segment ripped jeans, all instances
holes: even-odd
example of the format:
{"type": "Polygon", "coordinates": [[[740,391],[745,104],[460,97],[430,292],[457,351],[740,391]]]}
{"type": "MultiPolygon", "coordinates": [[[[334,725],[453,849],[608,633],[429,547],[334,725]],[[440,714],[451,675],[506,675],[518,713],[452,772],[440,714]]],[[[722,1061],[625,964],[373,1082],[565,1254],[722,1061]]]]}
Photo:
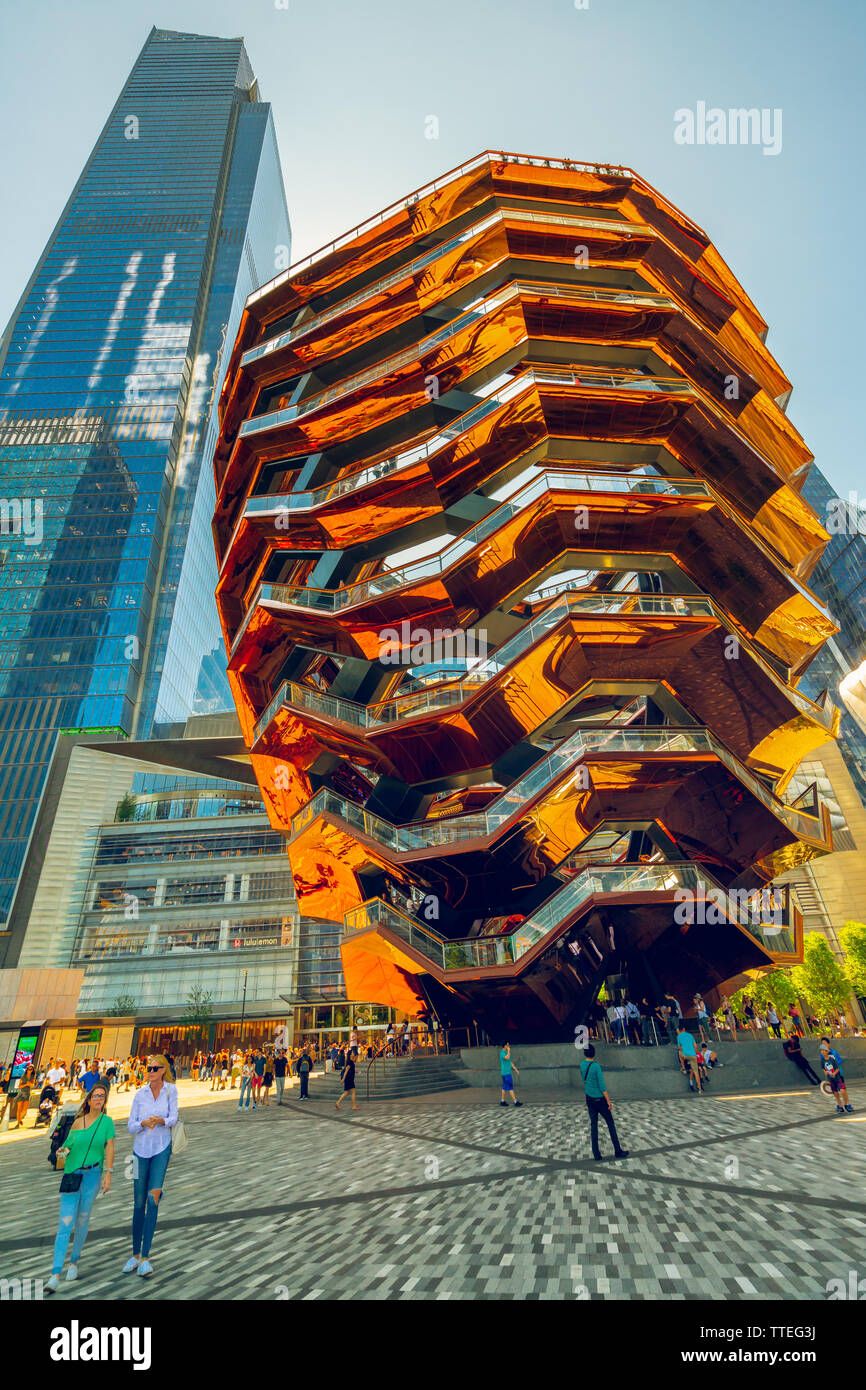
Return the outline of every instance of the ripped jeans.
{"type": "Polygon", "coordinates": [[[101,1183],[102,1175],[101,1164],[81,1171],[81,1184],[76,1192],[61,1193],[58,1232],[55,1240],[52,1273],[59,1275],[62,1271],[70,1238],[74,1237],[70,1259],[72,1264],[76,1264],[80,1258],[86,1238],[92,1207],[101,1183]]]}
{"type": "Polygon", "coordinates": [[[158,1212],[158,1201],[150,1194],[155,1190],[163,1189],[166,1170],[171,1156],[171,1148],[169,1144],[163,1151],[150,1157],[133,1156],[134,1198],[132,1229],[133,1256],[148,1257],[155,1230],[158,1212]]]}

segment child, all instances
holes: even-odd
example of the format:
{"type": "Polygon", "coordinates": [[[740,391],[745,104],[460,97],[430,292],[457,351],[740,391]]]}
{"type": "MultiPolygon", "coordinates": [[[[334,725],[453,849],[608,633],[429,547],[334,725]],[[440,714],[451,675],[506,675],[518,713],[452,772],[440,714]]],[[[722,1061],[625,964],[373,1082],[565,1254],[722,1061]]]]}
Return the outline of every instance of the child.
{"type": "Polygon", "coordinates": [[[853,1108],[850,1104],[842,1070],[842,1060],[840,1054],[831,1047],[829,1039],[825,1037],[820,1041],[819,1052],[820,1060],[830,1087],[831,1092],[836,1100],[836,1114],[853,1113],[853,1108]]]}

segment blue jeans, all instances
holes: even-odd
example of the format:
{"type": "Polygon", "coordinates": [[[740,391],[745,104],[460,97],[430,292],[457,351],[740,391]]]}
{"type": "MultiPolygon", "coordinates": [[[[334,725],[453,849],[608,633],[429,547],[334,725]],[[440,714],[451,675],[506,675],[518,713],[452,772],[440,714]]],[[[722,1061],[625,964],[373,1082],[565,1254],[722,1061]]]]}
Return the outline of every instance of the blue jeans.
{"type": "Polygon", "coordinates": [[[252,1097],[252,1080],[250,1077],[242,1078],[240,1086],[238,1106],[239,1111],[242,1108],[245,1092],[247,1097],[246,1102],[246,1108],[249,1108],[252,1097]]]}
{"type": "Polygon", "coordinates": [[[83,1170],[81,1184],[77,1192],[60,1193],[60,1205],[59,1224],[54,1249],[52,1274],[60,1274],[63,1268],[69,1241],[74,1229],[71,1263],[77,1263],[81,1255],[86,1238],[92,1207],[101,1183],[102,1171],[99,1166],[83,1170]]]}
{"type": "Polygon", "coordinates": [[[133,1255],[146,1258],[149,1253],[157,1221],[158,1203],[151,1194],[155,1190],[163,1188],[165,1175],[171,1155],[170,1144],[161,1153],[148,1158],[133,1154],[134,1198],[132,1229],[133,1255]]]}

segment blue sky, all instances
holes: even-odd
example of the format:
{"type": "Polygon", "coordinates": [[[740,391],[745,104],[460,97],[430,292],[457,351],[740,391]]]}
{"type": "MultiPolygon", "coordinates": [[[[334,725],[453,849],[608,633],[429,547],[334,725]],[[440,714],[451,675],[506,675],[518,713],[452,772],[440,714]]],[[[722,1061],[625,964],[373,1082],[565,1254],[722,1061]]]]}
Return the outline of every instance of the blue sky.
{"type": "Polygon", "coordinates": [[[858,0],[589,0],[585,10],[570,0],[348,0],[272,0],[120,0],[41,0],[39,5],[6,6],[0,67],[0,166],[6,204],[0,261],[0,322],[7,319],[151,26],[243,37],[264,98],[273,104],[298,259],[407,192],[486,148],[632,165],[708,232],[771,326],[768,344],[795,386],[789,414],[837,489],[866,492],[858,379],[851,371],[860,296],[851,267],[863,242],[866,6],[858,0]],[[782,111],[782,152],[770,157],[757,145],[682,145],[674,142],[675,112],[698,104],[782,111]],[[439,139],[426,139],[429,115],[439,119],[439,139]]]}

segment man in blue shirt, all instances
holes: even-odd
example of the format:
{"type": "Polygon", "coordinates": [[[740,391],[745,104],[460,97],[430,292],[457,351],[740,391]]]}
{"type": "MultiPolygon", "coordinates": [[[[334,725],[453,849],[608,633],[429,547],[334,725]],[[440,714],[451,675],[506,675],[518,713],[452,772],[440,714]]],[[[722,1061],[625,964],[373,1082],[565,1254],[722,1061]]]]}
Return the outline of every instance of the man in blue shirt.
{"type": "Polygon", "coordinates": [[[600,1063],[595,1058],[595,1047],[589,1043],[584,1049],[584,1060],[580,1065],[580,1074],[584,1085],[586,1102],[590,1118],[592,1155],[596,1161],[601,1161],[598,1137],[598,1127],[599,1115],[605,1119],[614,1149],[614,1158],[627,1158],[629,1151],[622,1148],[617,1133],[612,1114],[612,1109],[600,1063]]]}
{"type": "Polygon", "coordinates": [[[85,1071],[81,1078],[80,1085],[84,1095],[88,1095],[99,1078],[99,1073],[97,1060],[95,1057],[91,1062],[89,1070],[85,1071]]]}
{"type": "Polygon", "coordinates": [[[691,1033],[686,1029],[684,1020],[680,1019],[676,1038],[681,1066],[684,1073],[689,1074],[690,1086],[701,1095],[703,1090],[699,1064],[694,1039],[691,1033]],[[693,1080],[695,1085],[691,1086],[693,1080]]]}
{"type": "Polygon", "coordinates": [[[501,1096],[500,1105],[504,1107],[508,1105],[507,1095],[512,1095],[515,1108],[522,1104],[517,1098],[514,1089],[513,1072],[519,1073],[519,1069],[512,1062],[509,1043],[505,1043],[500,1050],[501,1096]]]}

